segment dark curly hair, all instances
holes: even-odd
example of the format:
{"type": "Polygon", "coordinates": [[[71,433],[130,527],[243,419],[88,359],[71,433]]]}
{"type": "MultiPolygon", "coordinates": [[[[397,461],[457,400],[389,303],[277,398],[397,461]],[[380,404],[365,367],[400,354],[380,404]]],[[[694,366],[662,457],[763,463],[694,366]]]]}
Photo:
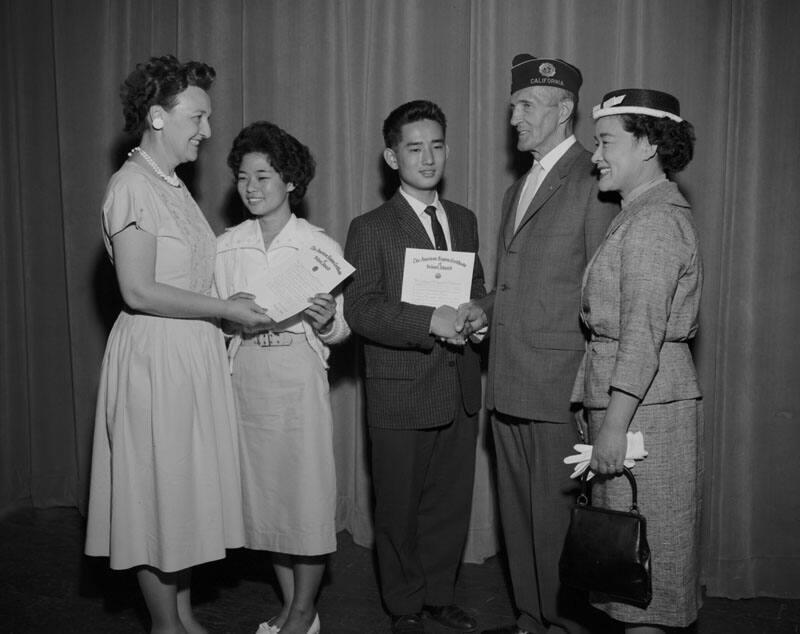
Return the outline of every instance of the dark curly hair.
{"type": "Polygon", "coordinates": [[[688,121],[677,122],[665,117],[661,118],[640,114],[625,113],[621,115],[623,129],[633,134],[636,139],[647,138],[650,144],[657,146],[657,157],[660,165],[666,174],[672,174],[683,170],[689,163],[693,156],[695,137],[693,126],[688,121]]]}
{"type": "Polygon", "coordinates": [[[138,64],[121,85],[120,94],[125,122],[125,131],[140,137],[147,128],[147,116],[152,105],[159,105],[168,110],[175,106],[178,95],[189,86],[196,86],[207,91],[217,76],[214,68],[204,63],[193,61],[181,63],[172,54],[159,57],[151,57],[148,62],[138,64]]]}
{"type": "Polygon", "coordinates": [[[226,160],[235,180],[244,157],[247,153],[260,153],[267,157],[271,166],[280,176],[284,183],[292,183],[294,188],[289,194],[289,205],[295,207],[305,195],[308,185],[314,176],[316,164],[310,150],[294,137],[273,123],[265,121],[257,121],[243,128],[234,140],[226,160]]]}
{"type": "Polygon", "coordinates": [[[402,139],[402,126],[408,124],[423,120],[432,120],[441,126],[443,134],[446,134],[446,119],[444,113],[438,105],[432,102],[424,100],[416,100],[401,105],[396,108],[388,115],[383,124],[383,134],[385,147],[395,149],[402,139]]]}

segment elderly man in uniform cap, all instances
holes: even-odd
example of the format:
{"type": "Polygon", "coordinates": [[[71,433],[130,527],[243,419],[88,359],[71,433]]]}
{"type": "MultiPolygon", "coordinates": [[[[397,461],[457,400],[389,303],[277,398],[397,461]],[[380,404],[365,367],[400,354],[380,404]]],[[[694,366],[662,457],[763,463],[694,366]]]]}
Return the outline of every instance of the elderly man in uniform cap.
{"type": "Polygon", "coordinates": [[[585,348],[579,321],[581,275],[618,209],[616,204],[600,201],[590,153],[576,141],[573,130],[582,76],[578,69],[565,61],[520,54],[513,58],[510,123],[517,131],[517,150],[533,154],[533,168],[509,188],[504,196],[497,254],[495,291],[477,304],[491,314],[489,366],[486,405],[494,411],[493,433],[497,457],[497,482],[501,520],[518,618],[515,624],[486,632],[512,634],[552,631],[584,632],[582,611],[588,611],[584,598],[559,585],[558,562],[574,499],[569,470],[562,461],[579,437],[570,407],[570,392],[585,348]]]}

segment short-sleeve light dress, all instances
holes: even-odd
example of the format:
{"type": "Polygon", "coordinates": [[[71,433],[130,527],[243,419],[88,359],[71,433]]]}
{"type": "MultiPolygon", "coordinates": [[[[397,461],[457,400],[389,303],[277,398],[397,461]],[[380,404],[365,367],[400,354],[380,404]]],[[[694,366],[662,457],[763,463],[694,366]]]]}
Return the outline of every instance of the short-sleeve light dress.
{"type": "MultiPolygon", "coordinates": [[[[168,573],[225,557],[225,549],[243,546],[243,533],[235,409],[222,334],[214,320],[169,318],[135,312],[126,306],[119,315],[109,335],[101,371],[95,423],[87,533],[85,551],[87,555],[110,556],[110,568],[123,569],[146,564],[168,573]]],[[[213,232],[184,184],[174,188],[141,165],[128,161],[110,178],[103,205],[103,234],[106,248],[113,261],[112,237],[130,226],[156,237],[156,281],[202,294],[211,294],[216,246],[213,232]]]]}
{"type": "MultiPolygon", "coordinates": [[[[229,348],[233,384],[238,416],[246,548],[312,557],[336,551],[336,516],[337,500],[333,440],[333,423],[327,373],[328,346],[344,340],[351,331],[343,317],[341,290],[334,293],[337,313],[328,332],[319,335],[303,315],[296,315],[276,325],[274,329],[288,345],[258,345],[259,337],[235,337],[229,348]]],[[[341,256],[341,247],[321,229],[293,215],[266,249],[258,219],[249,219],[226,231],[218,240],[215,279],[218,295],[225,297],[239,291],[253,291],[252,280],[265,270],[291,260],[301,247],[314,247],[341,256]]]]}

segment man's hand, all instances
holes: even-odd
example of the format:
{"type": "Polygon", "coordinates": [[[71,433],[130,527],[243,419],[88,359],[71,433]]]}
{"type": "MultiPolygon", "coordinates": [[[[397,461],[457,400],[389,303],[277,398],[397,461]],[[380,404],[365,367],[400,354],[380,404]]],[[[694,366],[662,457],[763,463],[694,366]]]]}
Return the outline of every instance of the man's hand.
{"type": "Polygon", "coordinates": [[[455,331],[461,334],[466,338],[483,328],[488,324],[488,319],[484,310],[474,302],[470,301],[462,304],[458,307],[456,319],[454,325],[455,331]]]}

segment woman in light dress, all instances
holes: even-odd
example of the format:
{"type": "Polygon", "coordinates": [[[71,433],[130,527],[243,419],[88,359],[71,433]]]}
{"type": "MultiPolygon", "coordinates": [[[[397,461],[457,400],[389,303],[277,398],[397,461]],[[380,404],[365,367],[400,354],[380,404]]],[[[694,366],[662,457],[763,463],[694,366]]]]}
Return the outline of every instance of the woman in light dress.
{"type": "MultiPolygon", "coordinates": [[[[240,328],[228,346],[238,413],[246,547],[269,551],[283,597],[282,612],[260,625],[258,634],[314,634],[321,629],[315,603],[325,566],[325,555],[335,551],[336,478],[333,459],[332,422],[327,375],[328,345],[344,340],[351,330],[342,317],[342,293],[317,293],[303,312],[264,329],[240,328]]],[[[321,229],[294,215],[290,209],[301,201],[316,167],[307,147],[274,124],[261,121],[245,127],[234,140],[228,159],[239,194],[251,217],[218,238],[215,279],[220,297],[252,289],[252,279],[294,257],[300,249],[312,246],[341,256],[341,247],[321,229]]]]}
{"type": "Polygon", "coordinates": [[[631,500],[627,479],[616,476],[622,471],[627,445],[626,433],[642,431],[648,456],[632,469],[637,480],[639,509],[646,518],[648,539],[652,554],[653,601],[645,608],[615,602],[601,595],[592,596],[592,603],[623,624],[628,633],[662,632],[668,627],[686,627],[696,619],[700,601],[698,570],[702,465],[702,402],[689,343],[697,331],[703,269],[691,207],[670,177],[685,167],[692,158],[694,142],[693,126],[682,119],[677,98],[655,90],[628,89],[609,92],[594,110],[596,149],[592,159],[599,171],[599,189],[621,194],[621,211],[611,223],[583,278],[581,316],[591,335],[572,399],[584,402],[593,446],[590,469],[604,477],[592,488],[597,504],[626,511],[631,500]]]}
{"type": "Polygon", "coordinates": [[[211,105],[207,91],[216,75],[212,67],[198,62],[181,63],[171,55],[140,63],[124,82],[121,92],[126,130],[141,140],[122,167],[110,179],[103,204],[102,225],[105,246],[113,262],[125,306],[111,329],[102,365],[96,415],[86,545],[87,555],[109,556],[111,569],[134,568],[152,620],[151,632],[161,634],[198,634],[206,631],[193,617],[190,602],[190,568],[195,565],[225,557],[225,549],[244,545],[235,412],[223,337],[216,320],[223,319],[253,327],[271,322],[260,307],[244,295],[224,300],[211,296],[216,237],[186,187],[174,171],[178,164],[196,160],[200,144],[210,136],[211,105]]]}

